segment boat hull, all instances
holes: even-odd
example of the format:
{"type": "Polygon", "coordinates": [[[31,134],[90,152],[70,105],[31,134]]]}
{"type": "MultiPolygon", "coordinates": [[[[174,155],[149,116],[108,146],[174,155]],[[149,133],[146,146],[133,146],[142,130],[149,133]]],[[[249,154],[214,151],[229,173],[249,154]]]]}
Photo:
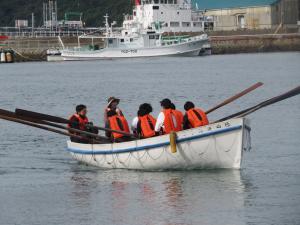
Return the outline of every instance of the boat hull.
{"type": "Polygon", "coordinates": [[[181,43],[168,46],[168,45],[164,46],[148,48],[106,48],[98,50],[89,51],[67,50],[62,50],[62,56],[65,61],[71,60],[94,60],[112,58],[128,58],[147,57],[170,56],[198,56],[201,50],[208,42],[208,38],[198,38],[189,42],[181,43]]]}
{"type": "Polygon", "coordinates": [[[106,144],[81,144],[68,141],[68,150],[75,159],[84,163],[102,168],[110,168],[144,170],[160,170],[177,169],[181,170],[202,169],[224,168],[233,169],[240,169],[242,160],[243,150],[249,145],[250,135],[250,130],[247,119],[234,119],[202,127],[183,131],[177,133],[177,153],[172,153],[170,145],[169,135],[162,136],[146,139],[122,143],[106,144]]]}

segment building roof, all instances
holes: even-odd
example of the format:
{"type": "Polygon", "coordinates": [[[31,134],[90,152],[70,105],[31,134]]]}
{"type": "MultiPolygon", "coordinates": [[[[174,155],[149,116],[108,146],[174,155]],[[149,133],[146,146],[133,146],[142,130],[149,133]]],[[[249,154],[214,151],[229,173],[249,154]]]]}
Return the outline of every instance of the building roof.
{"type": "Polygon", "coordinates": [[[251,7],[258,6],[262,6],[271,5],[278,1],[279,0],[193,0],[193,3],[195,7],[197,3],[198,8],[201,9],[213,9],[232,8],[251,7]]]}

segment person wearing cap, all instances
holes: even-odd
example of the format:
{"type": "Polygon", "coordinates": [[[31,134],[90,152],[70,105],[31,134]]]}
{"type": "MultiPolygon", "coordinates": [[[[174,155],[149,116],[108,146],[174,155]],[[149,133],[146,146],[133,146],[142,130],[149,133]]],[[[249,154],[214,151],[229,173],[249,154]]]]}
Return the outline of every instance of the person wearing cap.
{"type": "MultiPolygon", "coordinates": [[[[88,128],[87,125],[92,125],[91,121],[90,123],[87,116],[87,107],[84,105],[81,104],[76,106],[76,113],[72,115],[69,119],[68,127],[84,131],[86,131],[94,133],[98,133],[98,130],[97,130],[93,128],[88,128]]],[[[70,138],[72,142],[85,143],[89,143],[91,139],[91,137],[76,133],[77,132],[69,132],[71,133],[82,137],[83,138],[72,137],[70,138]]]]}
{"type": "Polygon", "coordinates": [[[194,128],[202,126],[208,125],[209,123],[206,113],[201,109],[199,108],[195,108],[195,106],[193,102],[188,101],[184,104],[184,108],[186,112],[183,119],[183,129],[187,129],[194,128]]]}
{"type": "Polygon", "coordinates": [[[107,113],[112,110],[116,111],[117,115],[122,116],[123,116],[123,115],[122,111],[118,108],[118,105],[120,101],[120,99],[113,97],[109,97],[107,101],[108,103],[106,109],[105,107],[104,118],[104,123],[107,124],[108,122],[108,118],[107,113]]]}
{"type": "MultiPolygon", "coordinates": [[[[116,111],[117,110],[111,110],[107,112],[107,120],[108,118],[107,128],[114,130],[130,133],[129,128],[127,121],[124,116],[119,116],[116,111]]],[[[131,138],[122,134],[114,132],[108,131],[106,131],[106,136],[110,138],[112,142],[118,142],[130,141],[131,139],[131,138]]]]}
{"type": "Polygon", "coordinates": [[[163,109],[158,116],[157,119],[155,127],[155,132],[159,132],[162,134],[168,134],[172,131],[176,131],[174,132],[181,131],[182,129],[182,117],[172,109],[172,101],[171,103],[170,99],[164,99],[159,103],[161,103],[162,109],[163,109]]]}

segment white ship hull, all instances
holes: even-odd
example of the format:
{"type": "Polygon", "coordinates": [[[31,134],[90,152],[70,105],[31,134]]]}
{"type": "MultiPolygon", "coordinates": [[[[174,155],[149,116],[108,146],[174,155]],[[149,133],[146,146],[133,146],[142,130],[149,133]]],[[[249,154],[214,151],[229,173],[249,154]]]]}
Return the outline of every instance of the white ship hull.
{"type": "Polygon", "coordinates": [[[208,38],[198,38],[188,42],[170,45],[161,46],[157,47],[133,48],[106,48],[99,50],[90,51],[68,50],[62,50],[62,56],[64,60],[92,60],[110,58],[122,58],[145,57],[170,56],[198,56],[201,50],[208,42],[208,38]]]}
{"type": "Polygon", "coordinates": [[[102,168],[111,168],[145,170],[186,169],[204,169],[219,168],[240,169],[241,165],[243,149],[247,149],[250,145],[250,128],[246,119],[242,118],[230,120],[193,129],[182,131],[177,133],[177,152],[172,154],[171,149],[169,135],[160,136],[152,138],[121,143],[105,144],[83,144],[68,142],[68,150],[75,159],[84,163],[102,168]]]}

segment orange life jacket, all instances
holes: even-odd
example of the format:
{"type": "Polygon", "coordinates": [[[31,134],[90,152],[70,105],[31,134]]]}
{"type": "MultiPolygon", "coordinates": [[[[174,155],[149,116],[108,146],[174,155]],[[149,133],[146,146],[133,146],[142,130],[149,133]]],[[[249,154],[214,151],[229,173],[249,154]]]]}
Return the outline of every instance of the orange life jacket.
{"type": "Polygon", "coordinates": [[[208,119],[205,113],[205,112],[198,108],[194,108],[187,111],[187,115],[191,128],[194,128],[202,126],[208,125],[209,123],[208,119]]]}
{"type": "Polygon", "coordinates": [[[143,138],[147,138],[155,136],[155,129],[156,119],[152,116],[149,113],[148,115],[140,116],[139,118],[141,129],[141,134],[143,138]]]}
{"type": "MultiPolygon", "coordinates": [[[[73,114],[69,119],[70,122],[71,120],[71,123],[74,119],[74,117],[78,119],[79,123],[79,129],[81,130],[85,130],[85,126],[89,121],[87,117],[83,118],[77,114],[73,114]]],[[[69,128],[71,128],[70,123],[68,125],[69,128]]]]}
{"type": "Polygon", "coordinates": [[[165,117],[164,124],[164,131],[167,135],[168,134],[172,131],[181,131],[182,129],[183,116],[181,112],[177,110],[168,109],[164,109],[163,112],[165,117]]]}
{"type": "MultiPolygon", "coordinates": [[[[120,116],[116,115],[108,118],[110,129],[121,131],[123,131],[129,133],[129,127],[126,118],[124,116],[120,116]]],[[[112,135],[114,139],[117,139],[122,137],[125,135],[113,132],[112,135]]]]}

